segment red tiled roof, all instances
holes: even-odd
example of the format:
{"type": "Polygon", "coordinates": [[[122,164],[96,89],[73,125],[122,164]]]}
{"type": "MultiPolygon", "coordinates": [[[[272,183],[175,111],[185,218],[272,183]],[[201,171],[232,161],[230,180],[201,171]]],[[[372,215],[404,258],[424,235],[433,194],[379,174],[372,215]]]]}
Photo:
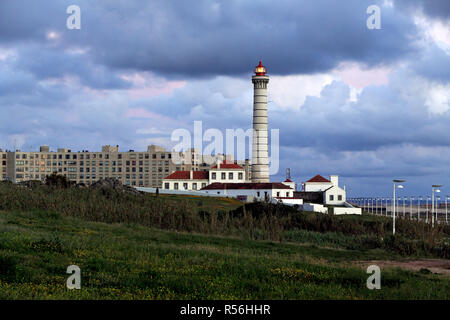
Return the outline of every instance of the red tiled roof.
{"type": "MultiPolygon", "coordinates": [[[[190,171],[176,171],[163,179],[185,180],[189,180],[190,178],[190,171]]],[[[196,180],[208,180],[209,178],[209,173],[206,171],[193,171],[193,179],[196,180]]]]}
{"type": "Polygon", "coordinates": [[[330,181],[320,175],[317,175],[315,176],[306,182],[322,182],[326,183],[327,182],[329,183],[330,181]]]}
{"type": "MultiPolygon", "coordinates": [[[[220,164],[220,169],[243,169],[243,167],[233,162],[225,161],[220,164]]],[[[211,168],[213,169],[217,169],[217,165],[216,165],[211,168]]]]}
{"type": "Polygon", "coordinates": [[[292,188],[288,186],[278,182],[268,183],[221,183],[217,182],[206,186],[200,190],[214,190],[237,189],[286,189],[293,190],[292,188]]]}
{"type": "Polygon", "coordinates": [[[288,179],[287,179],[283,182],[294,182],[292,180],[288,179]]]}

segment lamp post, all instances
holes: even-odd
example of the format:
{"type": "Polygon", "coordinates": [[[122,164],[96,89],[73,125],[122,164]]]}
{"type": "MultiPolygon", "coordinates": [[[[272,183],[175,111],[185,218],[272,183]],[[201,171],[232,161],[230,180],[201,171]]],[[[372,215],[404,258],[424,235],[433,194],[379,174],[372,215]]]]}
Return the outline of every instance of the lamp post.
{"type": "MultiPolygon", "coordinates": [[[[436,196],[435,199],[435,220],[438,225],[439,223],[438,216],[440,204],[440,196],[436,196]]],[[[440,192],[439,188],[437,191],[436,189],[436,192],[440,192]]]]}
{"type": "Polygon", "coordinates": [[[412,220],[412,204],[414,200],[414,198],[412,195],[410,198],[410,213],[409,211],[410,215],[410,220],[412,220]]]}
{"type": "Polygon", "coordinates": [[[418,202],[417,206],[418,210],[417,213],[418,211],[418,221],[420,221],[420,202],[422,199],[422,198],[420,195],[418,198],[418,202]]]}
{"type": "Polygon", "coordinates": [[[429,208],[428,203],[431,198],[430,196],[427,196],[426,201],[426,223],[428,223],[428,218],[429,208]]]}
{"type": "Polygon", "coordinates": [[[396,206],[395,202],[396,198],[396,187],[400,189],[404,188],[403,187],[402,185],[396,185],[399,183],[405,182],[405,180],[395,179],[393,181],[393,216],[393,233],[395,236],[395,224],[396,206]]]}
{"type": "Polygon", "coordinates": [[[435,206],[434,201],[434,193],[437,192],[441,192],[439,191],[441,190],[437,189],[443,185],[432,185],[432,208],[431,212],[432,218],[432,225],[434,228],[434,219],[435,221],[434,214],[434,210],[435,206]]]}
{"type": "Polygon", "coordinates": [[[403,216],[405,219],[406,212],[405,205],[405,201],[407,198],[408,197],[403,197],[403,216]]]}
{"type": "Polygon", "coordinates": [[[446,224],[448,223],[448,200],[450,196],[448,195],[447,194],[445,201],[445,210],[446,224]]]}

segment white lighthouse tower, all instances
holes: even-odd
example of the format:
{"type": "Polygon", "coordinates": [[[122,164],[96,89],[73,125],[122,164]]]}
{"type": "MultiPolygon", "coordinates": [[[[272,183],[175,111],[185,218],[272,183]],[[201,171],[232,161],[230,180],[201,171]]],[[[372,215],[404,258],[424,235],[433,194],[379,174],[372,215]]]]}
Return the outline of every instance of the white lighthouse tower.
{"type": "Polygon", "coordinates": [[[255,74],[252,78],[252,82],[254,85],[254,95],[253,118],[253,130],[252,153],[252,174],[251,181],[255,183],[262,183],[269,182],[269,171],[268,148],[268,123],[267,90],[267,85],[269,81],[269,78],[266,74],[266,69],[260,61],[258,66],[254,70],[255,74]]]}

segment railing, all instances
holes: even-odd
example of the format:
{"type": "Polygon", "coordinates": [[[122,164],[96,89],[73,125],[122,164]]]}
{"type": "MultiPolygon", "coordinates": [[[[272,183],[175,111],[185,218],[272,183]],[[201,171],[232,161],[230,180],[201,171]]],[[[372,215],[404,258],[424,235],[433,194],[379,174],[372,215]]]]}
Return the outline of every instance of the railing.
{"type": "MultiPolygon", "coordinates": [[[[434,210],[431,201],[431,197],[403,197],[397,199],[395,204],[396,210],[396,217],[428,222],[431,224],[434,213],[434,220],[439,224],[444,223],[449,224],[450,203],[444,202],[435,203],[434,210]]],[[[393,202],[392,197],[376,197],[374,198],[347,198],[347,202],[362,209],[364,213],[392,217],[393,207],[393,202]]]]}

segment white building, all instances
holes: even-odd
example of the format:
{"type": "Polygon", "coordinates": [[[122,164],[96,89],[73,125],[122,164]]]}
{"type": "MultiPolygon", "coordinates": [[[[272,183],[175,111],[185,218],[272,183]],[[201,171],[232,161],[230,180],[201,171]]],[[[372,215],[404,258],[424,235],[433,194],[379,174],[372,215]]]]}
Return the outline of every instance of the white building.
{"type": "Polygon", "coordinates": [[[163,179],[163,188],[170,190],[199,190],[209,184],[208,173],[207,171],[176,171],[163,179]]]}
{"type": "Polygon", "coordinates": [[[215,194],[219,196],[224,196],[233,197],[245,201],[249,198],[255,198],[259,200],[268,200],[280,198],[292,198],[294,189],[282,183],[275,183],[277,182],[269,183],[223,183],[215,182],[201,189],[200,191],[209,194],[215,194]]]}
{"type": "Polygon", "coordinates": [[[303,191],[308,192],[323,192],[323,204],[330,205],[343,205],[346,201],[346,193],[345,189],[339,187],[338,182],[338,175],[331,175],[329,180],[325,178],[320,175],[317,175],[304,183],[303,191]]]}
{"type": "Polygon", "coordinates": [[[205,171],[176,171],[163,179],[163,188],[169,190],[199,190],[212,183],[218,182],[219,183],[241,183],[246,182],[245,177],[245,169],[241,166],[233,162],[225,161],[221,163],[219,162],[209,170],[205,171]]]}
{"type": "Polygon", "coordinates": [[[221,163],[219,162],[209,170],[209,179],[210,183],[218,182],[231,183],[240,183],[245,182],[245,172],[244,168],[236,163],[232,162],[225,161],[221,163]]]}

